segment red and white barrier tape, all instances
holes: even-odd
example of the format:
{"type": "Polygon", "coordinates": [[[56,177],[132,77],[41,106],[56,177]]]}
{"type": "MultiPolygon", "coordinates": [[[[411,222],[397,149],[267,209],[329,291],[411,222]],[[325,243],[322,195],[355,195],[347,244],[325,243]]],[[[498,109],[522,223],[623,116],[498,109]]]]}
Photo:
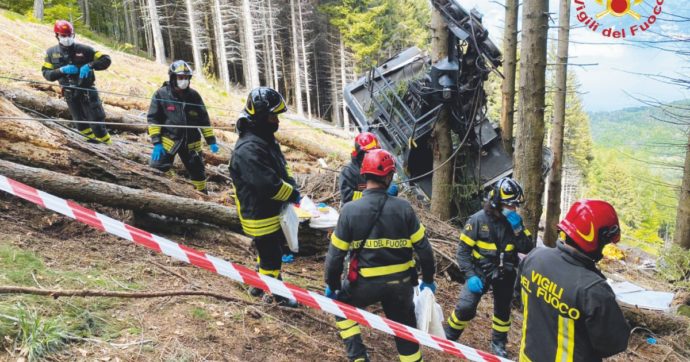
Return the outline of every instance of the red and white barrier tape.
{"type": "Polygon", "coordinates": [[[251,285],[281,296],[295,299],[301,304],[341,317],[355,321],[361,325],[370,327],[401,338],[472,361],[510,361],[485,352],[447,340],[351,306],[259,273],[240,265],[228,262],[126,224],[72,202],[41,191],[32,187],[0,175],[0,189],[14,195],[89,225],[100,230],[134,242],[155,251],[172,257],[179,260],[227,277],[238,282],[251,285]]]}

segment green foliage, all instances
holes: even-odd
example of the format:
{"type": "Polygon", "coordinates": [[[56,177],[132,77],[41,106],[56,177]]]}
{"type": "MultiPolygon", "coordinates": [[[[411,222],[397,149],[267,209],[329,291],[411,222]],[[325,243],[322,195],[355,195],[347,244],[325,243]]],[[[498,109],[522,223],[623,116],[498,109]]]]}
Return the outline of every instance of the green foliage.
{"type": "Polygon", "coordinates": [[[206,310],[200,307],[193,307],[191,311],[191,314],[194,319],[203,320],[211,320],[210,316],[206,310]]]}
{"type": "Polygon", "coordinates": [[[677,286],[686,289],[690,288],[690,251],[684,249],[679,246],[674,244],[669,248],[665,249],[661,254],[659,261],[659,272],[665,279],[677,286]]]}
{"type": "Polygon", "coordinates": [[[0,335],[5,337],[5,342],[11,341],[14,344],[13,349],[19,349],[21,354],[27,356],[29,361],[36,361],[50,353],[56,352],[65,346],[65,338],[67,331],[64,324],[60,318],[48,318],[41,315],[35,310],[29,308],[22,304],[18,304],[8,311],[2,311],[2,315],[0,315],[0,335]]]}
{"type": "Polygon", "coordinates": [[[76,1],[72,0],[73,1],[53,1],[51,5],[46,4],[44,11],[44,17],[43,22],[48,23],[53,23],[57,20],[63,19],[66,20],[71,21],[77,30],[82,30],[84,26],[80,21],[74,21],[82,15],[76,1]]]}
{"type": "Polygon", "coordinates": [[[28,285],[32,283],[32,272],[43,272],[45,267],[42,261],[36,257],[33,253],[5,245],[0,245],[0,268],[3,272],[0,273],[0,281],[7,282],[14,284],[23,284],[28,285]]]}
{"type": "Polygon", "coordinates": [[[427,1],[419,0],[344,0],[327,2],[319,9],[330,17],[330,23],[340,31],[344,44],[353,52],[357,70],[360,71],[375,65],[379,62],[394,55],[401,50],[410,46],[414,45],[424,48],[428,46],[429,40],[429,33],[426,27],[430,20],[430,9],[427,1]]]}
{"type": "Polygon", "coordinates": [[[20,13],[22,14],[31,9],[33,9],[33,0],[0,0],[0,8],[7,9],[13,12],[20,13]]]}

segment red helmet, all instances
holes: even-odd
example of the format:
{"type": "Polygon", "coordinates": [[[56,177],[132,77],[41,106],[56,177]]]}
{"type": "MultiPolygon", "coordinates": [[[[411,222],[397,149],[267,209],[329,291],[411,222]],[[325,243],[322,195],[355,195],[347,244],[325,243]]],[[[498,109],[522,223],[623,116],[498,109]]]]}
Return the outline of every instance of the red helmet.
{"type": "Polygon", "coordinates": [[[386,176],[391,173],[395,172],[395,163],[393,157],[389,152],[382,149],[373,149],[365,154],[360,172],[361,175],[369,174],[379,176],[386,176]]]}
{"type": "Polygon", "coordinates": [[[381,148],[378,142],[377,136],[372,133],[368,132],[363,132],[358,134],[355,138],[355,142],[354,149],[352,152],[352,157],[356,157],[361,151],[367,152],[374,149],[379,149],[381,148]]]}
{"type": "Polygon", "coordinates": [[[56,35],[63,36],[70,36],[74,34],[74,28],[72,24],[68,21],[64,20],[57,20],[55,23],[54,27],[54,31],[56,35]]]}
{"type": "Polygon", "coordinates": [[[611,243],[618,243],[620,240],[620,229],[619,222],[616,211],[612,205],[605,201],[599,200],[590,200],[584,199],[576,202],[572,205],[565,218],[558,224],[558,228],[567,234],[584,252],[589,253],[596,251],[602,246],[611,243]]]}

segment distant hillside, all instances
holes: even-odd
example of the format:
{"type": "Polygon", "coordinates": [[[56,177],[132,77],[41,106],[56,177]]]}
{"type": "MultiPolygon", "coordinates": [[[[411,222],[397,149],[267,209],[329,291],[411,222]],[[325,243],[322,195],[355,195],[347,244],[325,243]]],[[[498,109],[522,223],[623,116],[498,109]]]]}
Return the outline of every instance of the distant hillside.
{"type": "MultiPolygon", "coordinates": [[[[645,160],[670,164],[682,164],[684,153],[683,145],[687,139],[684,133],[688,127],[660,121],[663,120],[676,121],[663,110],[653,107],[633,107],[609,112],[598,112],[590,114],[592,138],[596,146],[607,148],[616,149],[627,154],[632,154],[645,160]]],[[[690,99],[671,103],[667,106],[668,111],[685,116],[690,121],[690,99]]],[[[680,177],[680,172],[672,172],[673,178],[680,177]]]]}

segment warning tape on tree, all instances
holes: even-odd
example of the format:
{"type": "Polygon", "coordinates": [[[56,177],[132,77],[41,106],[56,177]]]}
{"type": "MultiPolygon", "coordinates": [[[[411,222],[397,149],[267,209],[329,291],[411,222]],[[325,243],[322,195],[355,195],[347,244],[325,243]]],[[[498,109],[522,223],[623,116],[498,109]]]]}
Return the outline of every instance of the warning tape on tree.
{"type": "Polygon", "coordinates": [[[268,276],[260,274],[246,267],[226,261],[147,232],[81,206],[75,203],[38,190],[32,187],[0,175],[0,189],[21,198],[91,226],[102,231],[128,240],[157,252],[224,276],[238,282],[257,287],[274,294],[297,300],[300,304],[341,317],[353,320],[360,324],[455,356],[473,361],[509,361],[483,351],[431,335],[422,331],[337,301],[268,276]]]}

